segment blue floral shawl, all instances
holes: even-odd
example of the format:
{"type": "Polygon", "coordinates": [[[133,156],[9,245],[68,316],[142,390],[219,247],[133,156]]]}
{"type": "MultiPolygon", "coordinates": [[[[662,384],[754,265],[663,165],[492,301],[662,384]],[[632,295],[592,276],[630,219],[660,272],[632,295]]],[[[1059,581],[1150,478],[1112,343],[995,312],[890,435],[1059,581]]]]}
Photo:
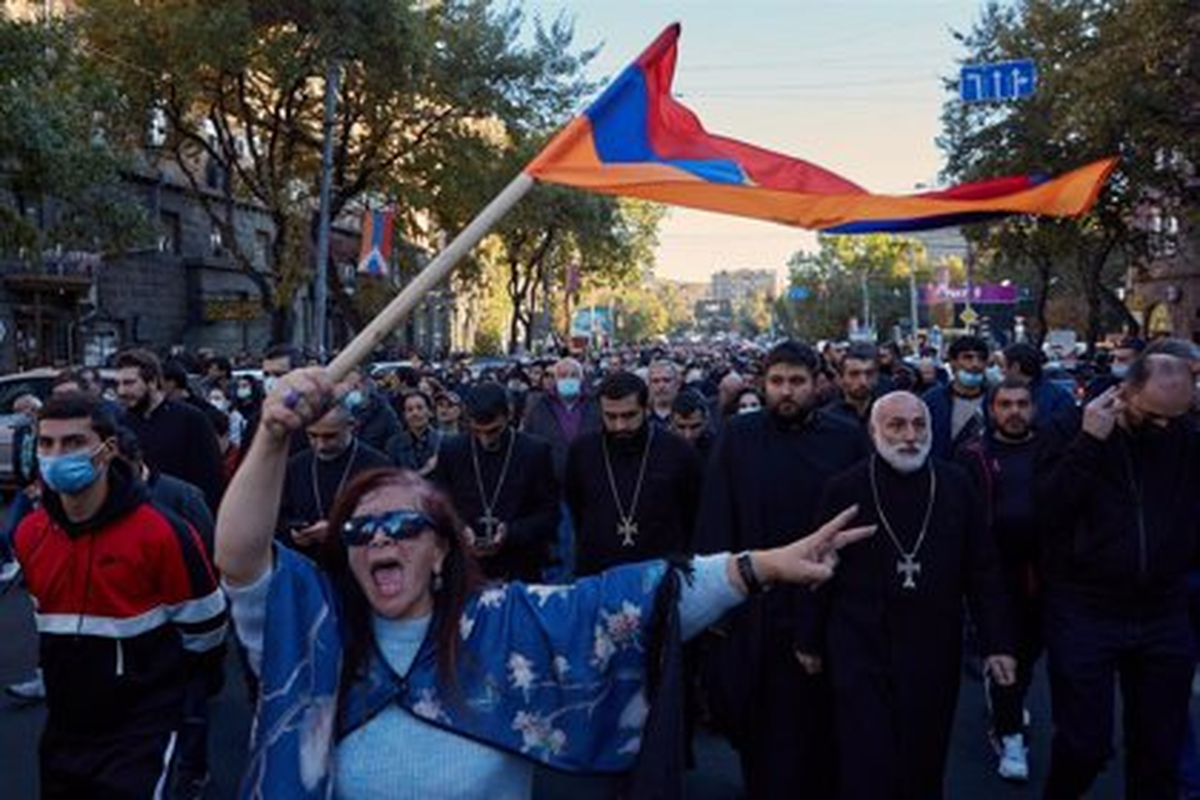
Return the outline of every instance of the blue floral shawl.
{"type": "Polygon", "coordinates": [[[637,763],[661,656],[654,656],[649,634],[659,592],[672,570],[662,561],[620,567],[572,585],[544,586],[514,583],[490,586],[471,598],[460,621],[461,646],[456,687],[447,688],[438,680],[432,638],[428,636],[406,676],[395,675],[377,655],[370,663],[366,679],[354,683],[338,709],[343,637],[335,593],[328,578],[307,559],[285,548],[275,548],[275,569],[269,588],[259,701],[251,736],[251,754],[241,793],[244,798],[333,798],[332,758],[336,742],[394,701],[426,721],[560,770],[575,772],[624,773],[637,763]]]}

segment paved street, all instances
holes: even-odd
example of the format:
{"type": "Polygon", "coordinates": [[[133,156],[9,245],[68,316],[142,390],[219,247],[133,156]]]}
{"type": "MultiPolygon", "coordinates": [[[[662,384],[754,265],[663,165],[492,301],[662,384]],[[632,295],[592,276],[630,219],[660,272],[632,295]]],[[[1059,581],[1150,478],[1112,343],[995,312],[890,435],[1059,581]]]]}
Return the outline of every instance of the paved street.
{"type": "MultiPolygon", "coordinates": [[[[1044,680],[1040,680],[1031,701],[1035,727],[1033,746],[1034,783],[1027,787],[1007,785],[994,776],[990,756],[984,737],[984,711],[979,683],[965,679],[950,759],[948,798],[1021,800],[1038,797],[1034,787],[1044,774],[1048,745],[1048,698],[1044,680]]],[[[245,693],[232,658],[225,690],[215,702],[211,735],[213,782],[208,797],[214,800],[233,797],[247,739],[248,716],[245,693]]],[[[0,700],[0,775],[4,776],[1,794],[6,800],[34,800],[36,796],[36,742],[42,717],[40,706],[19,707],[6,697],[0,700]]],[[[27,596],[17,587],[0,596],[0,680],[4,684],[26,677],[36,662],[36,643],[27,596]]],[[[729,800],[740,797],[736,757],[730,749],[713,737],[703,737],[698,745],[702,768],[689,775],[688,797],[700,800],[729,800]]],[[[536,800],[598,800],[606,794],[595,782],[541,774],[537,783],[536,800]]],[[[1116,769],[1112,769],[1092,795],[1092,800],[1114,800],[1119,797],[1116,769]]]]}

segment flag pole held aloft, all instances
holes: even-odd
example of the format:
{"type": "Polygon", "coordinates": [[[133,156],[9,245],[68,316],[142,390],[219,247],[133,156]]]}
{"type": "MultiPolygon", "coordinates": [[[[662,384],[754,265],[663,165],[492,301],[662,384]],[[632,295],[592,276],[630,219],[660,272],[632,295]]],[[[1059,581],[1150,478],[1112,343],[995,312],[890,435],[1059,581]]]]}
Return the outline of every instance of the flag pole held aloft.
{"type": "Polygon", "coordinates": [[[668,26],[634,62],[617,76],[585,112],[567,124],[513,181],[337,355],[326,370],[337,381],[365,359],[413,309],[534,185],[534,180],[570,186],[602,194],[631,197],[835,233],[901,232],[953,226],[1016,214],[1068,217],[1088,212],[1117,164],[1116,157],[1096,161],[1056,178],[1034,175],[1009,176],[911,195],[874,195],[851,181],[818,165],[707,131],[697,116],[673,97],[672,90],[680,25],[668,26]]]}
{"type": "Polygon", "coordinates": [[[470,224],[461,232],[365,327],[353,339],[333,360],[326,369],[327,374],[333,381],[341,381],[356,366],[369,358],[376,346],[401,324],[426,295],[447,277],[458,263],[534,185],[534,179],[523,172],[516,176],[500,194],[496,196],[470,224]]]}

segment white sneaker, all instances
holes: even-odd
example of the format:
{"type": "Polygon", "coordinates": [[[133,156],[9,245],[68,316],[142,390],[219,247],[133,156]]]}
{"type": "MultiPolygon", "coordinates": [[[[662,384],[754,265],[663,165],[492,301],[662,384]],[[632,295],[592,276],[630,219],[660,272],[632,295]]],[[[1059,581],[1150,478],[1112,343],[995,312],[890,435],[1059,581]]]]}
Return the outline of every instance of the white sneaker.
{"type": "Polygon", "coordinates": [[[1020,733],[1001,737],[1001,750],[997,771],[1000,777],[1006,780],[1021,782],[1027,781],[1029,777],[1029,770],[1027,752],[1023,737],[1020,733]]]}
{"type": "Polygon", "coordinates": [[[21,568],[19,562],[14,559],[3,562],[0,566],[0,585],[5,585],[13,581],[20,574],[21,568]]]}
{"type": "Polygon", "coordinates": [[[11,697],[24,702],[37,702],[45,699],[46,693],[42,672],[39,667],[34,678],[26,681],[6,686],[4,691],[11,697]]]}

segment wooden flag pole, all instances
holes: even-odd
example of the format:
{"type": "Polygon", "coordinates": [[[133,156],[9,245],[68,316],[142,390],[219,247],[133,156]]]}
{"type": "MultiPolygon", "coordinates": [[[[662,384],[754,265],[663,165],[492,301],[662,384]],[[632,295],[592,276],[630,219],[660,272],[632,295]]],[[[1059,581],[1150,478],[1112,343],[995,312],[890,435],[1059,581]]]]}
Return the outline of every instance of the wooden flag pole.
{"type": "Polygon", "coordinates": [[[377,345],[402,323],[423,298],[449,275],[453,268],[535,184],[535,179],[523,171],[468,224],[386,307],[343,348],[325,370],[331,381],[341,381],[355,367],[370,357],[377,345]]]}

